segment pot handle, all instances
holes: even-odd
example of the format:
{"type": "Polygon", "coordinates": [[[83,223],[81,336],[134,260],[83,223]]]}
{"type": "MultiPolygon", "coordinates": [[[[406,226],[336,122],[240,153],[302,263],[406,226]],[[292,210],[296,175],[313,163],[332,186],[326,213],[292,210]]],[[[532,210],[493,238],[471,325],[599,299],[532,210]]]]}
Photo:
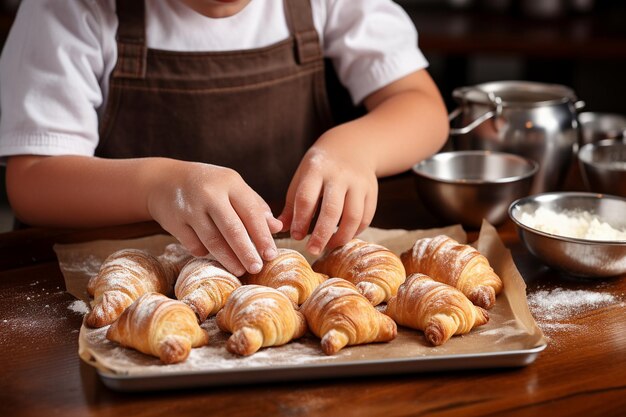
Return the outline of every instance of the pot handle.
{"type": "MultiPolygon", "coordinates": [[[[449,133],[452,135],[463,135],[468,133],[487,120],[495,116],[497,112],[493,110],[489,110],[473,121],[467,125],[463,127],[459,128],[451,128],[449,133]]],[[[460,107],[449,114],[449,121],[452,121],[459,116],[462,112],[462,108],[460,107]]]]}
{"type": "Polygon", "coordinates": [[[583,101],[581,100],[574,102],[574,108],[578,111],[583,109],[586,105],[587,104],[583,101]]]}

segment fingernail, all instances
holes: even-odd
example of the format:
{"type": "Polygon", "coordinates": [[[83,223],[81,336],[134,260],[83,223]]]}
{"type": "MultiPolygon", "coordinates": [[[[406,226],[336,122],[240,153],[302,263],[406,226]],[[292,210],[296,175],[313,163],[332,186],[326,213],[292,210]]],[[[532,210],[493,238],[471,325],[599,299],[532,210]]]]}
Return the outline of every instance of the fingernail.
{"type": "Polygon", "coordinates": [[[268,260],[269,261],[274,259],[278,254],[277,250],[274,248],[269,248],[264,251],[264,259],[268,260]]]}
{"type": "Polygon", "coordinates": [[[298,231],[293,231],[292,229],[291,236],[296,240],[301,240],[304,238],[304,234],[302,232],[298,231]]]}
{"type": "Polygon", "coordinates": [[[262,264],[257,262],[256,262],[251,265],[250,264],[249,272],[253,274],[259,273],[260,272],[262,268],[262,264]]]}
{"type": "Polygon", "coordinates": [[[319,246],[317,245],[311,245],[308,249],[309,252],[314,255],[318,255],[319,254],[321,250],[319,246]]]}

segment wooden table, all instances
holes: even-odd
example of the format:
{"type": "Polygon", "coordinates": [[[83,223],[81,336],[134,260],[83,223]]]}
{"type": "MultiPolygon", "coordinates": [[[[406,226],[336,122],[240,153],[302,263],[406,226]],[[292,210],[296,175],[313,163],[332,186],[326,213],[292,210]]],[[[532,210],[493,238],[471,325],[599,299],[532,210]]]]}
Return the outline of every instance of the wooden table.
{"type": "MultiPolygon", "coordinates": [[[[626,404],[626,319],[624,301],[626,282],[624,278],[591,283],[566,280],[541,265],[521,245],[510,221],[498,228],[502,239],[511,250],[518,268],[528,283],[530,293],[542,288],[586,289],[608,293],[620,298],[622,302],[568,317],[564,328],[545,330],[551,343],[532,365],[523,368],[446,372],[351,379],[297,382],[152,393],[120,393],[109,390],[100,381],[94,369],[80,361],[77,354],[77,340],[82,316],[68,308],[75,299],[64,291],[63,279],[51,249],[51,243],[84,241],[100,238],[129,238],[159,232],[159,227],[152,223],[96,230],[70,231],[33,229],[9,233],[0,237],[0,416],[171,416],[186,415],[271,416],[355,416],[384,415],[388,417],[421,415],[438,416],[460,416],[495,415],[518,416],[593,415],[612,416],[623,415],[626,404]]],[[[432,227],[438,223],[419,205],[408,176],[401,176],[386,182],[374,226],[416,228],[432,227]]]]}

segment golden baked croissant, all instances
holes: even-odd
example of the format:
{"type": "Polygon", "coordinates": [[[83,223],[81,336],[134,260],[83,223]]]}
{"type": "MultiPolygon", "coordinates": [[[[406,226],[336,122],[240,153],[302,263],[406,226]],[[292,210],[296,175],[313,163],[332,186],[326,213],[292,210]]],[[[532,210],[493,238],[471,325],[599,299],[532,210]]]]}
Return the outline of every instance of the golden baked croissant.
{"type": "Polygon", "coordinates": [[[377,305],[388,300],[392,296],[396,294],[398,288],[404,281],[406,276],[404,268],[398,256],[393,253],[383,246],[366,242],[359,239],[354,239],[344,245],[336,248],[319,258],[313,265],[314,270],[332,277],[340,277],[352,282],[357,288],[373,305],[377,305]]]}
{"type": "Polygon", "coordinates": [[[208,333],[200,327],[192,310],[185,304],[177,300],[171,299],[159,293],[146,293],[141,296],[124,311],[116,321],[111,324],[106,334],[107,339],[119,343],[123,346],[133,348],[143,353],[159,357],[164,364],[171,364],[181,362],[187,358],[192,348],[206,345],[209,340],[208,333]]]}
{"type": "Polygon", "coordinates": [[[261,271],[256,274],[246,274],[242,277],[242,281],[247,284],[265,285],[276,289],[282,292],[296,305],[302,304],[310,295],[315,288],[321,283],[328,278],[326,275],[315,272],[311,267],[306,259],[297,251],[290,249],[279,248],[278,255],[274,260],[266,262],[261,271]]]}
{"type": "Polygon", "coordinates": [[[190,306],[197,316],[200,323],[204,321],[208,317],[217,313],[224,305],[227,299],[236,288],[241,286],[241,283],[237,277],[226,270],[218,261],[205,258],[195,258],[187,263],[182,269],[175,284],[175,294],[176,298],[190,306]]]}
{"type": "Polygon", "coordinates": [[[232,333],[226,344],[227,350],[232,353],[242,355],[249,355],[254,353],[262,347],[282,345],[305,334],[307,330],[305,318],[300,312],[295,310],[293,304],[282,292],[270,287],[255,285],[245,285],[236,289],[229,297],[223,309],[217,313],[217,323],[220,329],[232,333]]]}
{"type": "Polygon", "coordinates": [[[397,334],[397,325],[392,319],[376,310],[364,296],[359,293],[355,285],[341,278],[331,278],[320,285],[301,307],[300,311],[305,315],[310,330],[317,336],[321,338],[321,347],[325,354],[332,355],[348,345],[355,345],[376,342],[386,342],[394,339],[397,334]]]}
{"type": "Polygon", "coordinates": [[[390,299],[384,312],[398,324],[423,331],[427,340],[434,345],[441,345],[454,335],[465,334],[471,331],[475,327],[487,323],[489,319],[488,313],[483,309],[474,305],[463,293],[451,286],[433,280],[425,274],[416,273],[410,275],[400,287],[397,295],[390,299]]]}
{"type": "Polygon", "coordinates": [[[459,243],[444,234],[431,238],[418,239],[412,248],[401,254],[401,258],[406,270],[407,274],[418,273],[423,273],[435,280],[455,287],[465,294],[474,304],[489,310],[495,303],[496,295],[501,292],[503,285],[501,280],[491,267],[486,257],[471,246],[459,243]]]}
{"type": "Polygon", "coordinates": [[[170,294],[173,284],[172,277],[157,258],[144,251],[136,249],[122,249],[108,256],[101,266],[98,274],[90,279],[87,286],[88,293],[95,298],[91,302],[92,310],[86,317],[86,324],[91,327],[101,327],[109,324],[116,320],[123,311],[127,307],[140,296],[148,292],[156,292],[164,294],[170,294]]]}
{"type": "Polygon", "coordinates": [[[180,243],[171,243],[166,246],[163,253],[157,257],[164,267],[166,271],[172,278],[172,282],[175,282],[181,270],[187,262],[194,258],[192,254],[185,249],[180,243]]]}

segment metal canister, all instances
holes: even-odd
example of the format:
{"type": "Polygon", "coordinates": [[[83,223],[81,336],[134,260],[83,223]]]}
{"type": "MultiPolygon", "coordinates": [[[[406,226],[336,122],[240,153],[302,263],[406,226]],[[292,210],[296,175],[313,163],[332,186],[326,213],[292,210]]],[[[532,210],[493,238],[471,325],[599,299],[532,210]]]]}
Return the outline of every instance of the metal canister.
{"type": "Polygon", "coordinates": [[[573,90],[563,85],[520,81],[499,81],[458,88],[453,91],[453,96],[460,106],[450,114],[452,147],[457,150],[490,150],[518,154],[539,163],[539,170],[535,176],[531,190],[532,194],[557,190],[563,183],[573,158],[574,148],[578,141],[579,133],[577,110],[584,108],[584,103],[578,100],[573,90]]]}

